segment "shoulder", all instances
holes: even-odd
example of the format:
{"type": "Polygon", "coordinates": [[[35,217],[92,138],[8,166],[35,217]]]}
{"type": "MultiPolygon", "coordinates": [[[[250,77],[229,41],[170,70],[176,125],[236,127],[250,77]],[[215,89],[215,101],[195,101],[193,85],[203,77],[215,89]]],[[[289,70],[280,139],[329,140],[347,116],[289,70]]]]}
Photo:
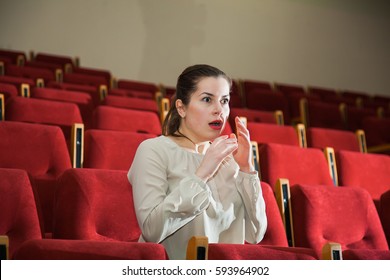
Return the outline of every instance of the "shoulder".
{"type": "Polygon", "coordinates": [[[146,152],[148,151],[152,152],[163,153],[170,150],[178,148],[177,147],[177,145],[171,140],[168,137],[164,136],[160,136],[158,137],[152,138],[145,140],[139,145],[138,150],[138,151],[142,152],[146,152]]]}

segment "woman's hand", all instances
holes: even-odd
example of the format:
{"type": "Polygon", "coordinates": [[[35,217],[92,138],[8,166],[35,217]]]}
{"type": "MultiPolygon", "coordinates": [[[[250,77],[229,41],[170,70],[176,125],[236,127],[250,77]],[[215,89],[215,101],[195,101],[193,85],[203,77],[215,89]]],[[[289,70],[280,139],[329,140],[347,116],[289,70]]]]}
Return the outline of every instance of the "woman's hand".
{"type": "Polygon", "coordinates": [[[226,135],[219,137],[215,139],[208,149],[199,167],[195,173],[199,178],[206,182],[213,176],[218,169],[220,165],[224,160],[227,157],[233,153],[238,147],[237,139],[234,135],[233,137],[226,135]]]}
{"type": "Polygon", "coordinates": [[[238,142],[238,149],[233,153],[235,161],[236,161],[239,166],[241,171],[244,172],[249,173],[254,171],[255,170],[252,162],[252,155],[250,139],[249,131],[248,130],[243,123],[239,118],[240,117],[236,117],[235,120],[237,134],[238,142]]]}

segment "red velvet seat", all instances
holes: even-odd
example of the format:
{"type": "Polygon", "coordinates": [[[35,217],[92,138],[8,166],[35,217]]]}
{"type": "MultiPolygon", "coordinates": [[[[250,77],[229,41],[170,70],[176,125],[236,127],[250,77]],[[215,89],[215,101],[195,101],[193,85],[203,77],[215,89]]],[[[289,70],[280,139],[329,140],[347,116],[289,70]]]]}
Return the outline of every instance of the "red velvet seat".
{"type": "Polygon", "coordinates": [[[39,79],[43,79],[45,83],[49,82],[50,81],[55,81],[56,77],[54,71],[52,71],[48,69],[39,68],[28,66],[24,66],[9,65],[6,69],[6,75],[17,77],[21,77],[35,80],[39,79]]]}
{"type": "Polygon", "coordinates": [[[9,239],[9,257],[12,258],[16,250],[26,241],[32,239],[40,239],[42,237],[35,200],[32,187],[27,173],[26,171],[17,169],[10,169],[0,168],[0,195],[1,199],[0,208],[0,235],[7,235],[9,239]]]}
{"type": "Polygon", "coordinates": [[[288,100],[286,98],[282,93],[270,90],[261,89],[257,89],[246,93],[246,100],[247,108],[253,110],[272,111],[281,110],[284,116],[286,124],[290,124],[291,119],[290,116],[290,112],[288,100]]]}
{"type": "Polygon", "coordinates": [[[141,142],[149,138],[156,137],[156,135],[142,133],[122,131],[99,130],[93,129],[85,131],[85,145],[84,168],[106,169],[119,170],[129,170],[130,167],[135,155],[136,150],[141,142]]]}
{"type": "Polygon", "coordinates": [[[116,96],[125,97],[138,98],[154,100],[155,98],[155,93],[154,93],[147,91],[137,90],[131,89],[113,88],[108,91],[108,96],[116,96]]]}
{"type": "Polygon", "coordinates": [[[65,71],[65,66],[68,65],[70,65],[71,69],[73,69],[75,65],[74,64],[73,59],[69,56],[57,54],[45,53],[37,53],[34,58],[33,60],[38,61],[56,64],[62,65],[62,66],[65,71]]]}
{"type": "Polygon", "coordinates": [[[323,246],[327,242],[336,242],[342,245],[342,250],[352,249],[353,250],[370,249],[373,254],[373,258],[381,258],[382,254],[376,256],[374,250],[389,250],[379,217],[371,198],[368,192],[361,188],[348,188],[317,185],[307,185],[299,184],[291,187],[291,202],[293,222],[295,246],[311,248],[317,253],[317,256],[321,256],[323,246]]]}
{"type": "Polygon", "coordinates": [[[293,126],[281,126],[276,124],[262,123],[248,122],[247,127],[250,133],[251,140],[255,141],[259,144],[272,143],[276,143],[280,144],[291,145],[299,147],[301,145],[298,133],[293,126]]]}
{"type": "Polygon", "coordinates": [[[102,105],[105,105],[114,107],[131,109],[140,110],[151,111],[156,113],[159,114],[159,109],[157,103],[154,99],[149,99],[130,97],[129,97],[109,95],[103,100],[102,105]]]}
{"type": "Polygon", "coordinates": [[[114,130],[128,131],[146,133],[158,135],[161,135],[161,125],[160,120],[158,114],[153,112],[137,110],[118,108],[107,106],[98,106],[95,110],[93,116],[93,128],[97,129],[114,130]]]}
{"type": "Polygon", "coordinates": [[[99,88],[96,86],[89,85],[77,84],[61,82],[53,82],[53,81],[48,83],[47,87],[50,88],[60,89],[72,91],[84,92],[90,94],[91,97],[95,106],[99,105],[102,99],[100,95],[99,88]]]}
{"type": "Polygon", "coordinates": [[[66,239],[92,240],[111,241],[138,241],[141,231],[138,225],[133,204],[132,188],[127,178],[127,171],[78,168],[65,171],[59,179],[55,195],[53,238],[66,239]]]}
{"type": "Polygon", "coordinates": [[[4,94],[5,101],[7,101],[12,97],[18,96],[19,95],[19,91],[17,87],[15,85],[6,83],[0,83],[0,93],[4,94]]]}
{"type": "Polygon", "coordinates": [[[344,114],[342,108],[339,104],[325,103],[320,101],[310,100],[301,100],[301,118],[307,128],[310,127],[316,127],[345,130],[346,126],[346,123],[344,118],[344,114]]]}
{"type": "Polygon", "coordinates": [[[72,84],[86,85],[99,87],[100,85],[104,85],[109,86],[109,84],[106,79],[105,77],[101,76],[94,75],[82,73],[64,73],[63,80],[63,82],[67,83],[72,84]]]}
{"type": "Polygon", "coordinates": [[[163,245],[154,243],[117,242],[88,240],[71,240],[47,239],[45,240],[31,240],[26,242],[15,252],[14,259],[17,260],[163,260],[168,259],[163,245]]]}
{"type": "Polygon", "coordinates": [[[119,89],[124,89],[138,91],[142,92],[146,92],[150,94],[151,98],[154,98],[156,93],[159,90],[157,85],[153,83],[149,82],[140,81],[124,79],[119,79],[117,83],[118,90],[119,89]]]}
{"type": "Polygon", "coordinates": [[[105,84],[111,87],[111,81],[112,77],[110,71],[102,69],[86,67],[74,67],[73,69],[73,73],[87,74],[88,75],[103,77],[105,80],[105,84]]]}
{"type": "MultiPolygon", "coordinates": [[[[247,119],[247,122],[257,122],[262,123],[279,124],[278,121],[276,114],[276,111],[266,111],[256,110],[244,108],[231,108],[230,110],[229,121],[230,119],[230,124],[235,126],[234,122],[235,116],[244,117],[247,119]]],[[[282,121],[282,125],[284,122],[284,118],[283,118],[279,121],[282,121]]],[[[280,116],[283,117],[283,115],[280,116]]]]}
{"type": "Polygon", "coordinates": [[[31,178],[32,184],[36,191],[39,202],[38,209],[40,216],[44,232],[51,232],[53,202],[55,189],[58,177],[66,170],[71,168],[71,162],[65,139],[63,133],[59,127],[39,124],[22,123],[18,122],[2,121],[0,124],[0,149],[1,149],[0,164],[0,168],[14,168],[26,170],[31,178]]]}
{"type": "Polygon", "coordinates": [[[85,125],[88,129],[90,126],[94,105],[92,99],[90,95],[84,92],[64,90],[59,89],[47,88],[34,88],[31,92],[31,97],[35,98],[48,100],[55,101],[72,103],[76,104],[79,108],[82,117],[82,121],[85,125]]]}
{"type": "Polygon", "coordinates": [[[24,63],[27,59],[26,60],[26,55],[23,51],[6,49],[0,49],[0,56],[10,58],[13,64],[18,65],[24,65],[24,63]]]}
{"type": "Polygon", "coordinates": [[[332,147],[336,151],[342,150],[346,150],[359,152],[363,151],[359,143],[359,139],[357,135],[350,131],[322,128],[318,128],[311,127],[306,130],[307,141],[308,147],[311,147],[323,149],[327,147],[332,147]]]}
{"type": "Polygon", "coordinates": [[[339,182],[340,186],[349,186],[362,188],[367,190],[373,199],[379,214],[389,243],[390,243],[390,210],[389,206],[390,198],[390,156],[377,154],[364,154],[355,152],[341,151],[336,154],[339,182]]]}
{"type": "Polygon", "coordinates": [[[363,119],[362,124],[364,130],[366,134],[367,143],[367,147],[369,152],[374,152],[390,154],[390,118],[367,117],[363,119]]]}
{"type": "Polygon", "coordinates": [[[289,180],[291,185],[299,183],[303,184],[324,185],[334,185],[325,156],[321,150],[314,148],[302,148],[289,145],[271,144],[265,144],[260,147],[259,152],[261,175],[261,179],[273,186],[279,178],[285,178],[289,180]]]}
{"type": "Polygon", "coordinates": [[[12,97],[6,105],[5,112],[5,119],[11,121],[25,122],[55,125],[61,127],[65,135],[65,139],[69,142],[71,135],[71,128],[74,123],[83,123],[79,108],[76,104],[41,99],[18,97],[12,97]]]}
{"type": "Polygon", "coordinates": [[[377,113],[375,109],[369,108],[359,108],[352,106],[347,106],[346,109],[347,130],[355,131],[359,129],[364,129],[363,124],[363,120],[368,117],[376,117],[377,113]]]}

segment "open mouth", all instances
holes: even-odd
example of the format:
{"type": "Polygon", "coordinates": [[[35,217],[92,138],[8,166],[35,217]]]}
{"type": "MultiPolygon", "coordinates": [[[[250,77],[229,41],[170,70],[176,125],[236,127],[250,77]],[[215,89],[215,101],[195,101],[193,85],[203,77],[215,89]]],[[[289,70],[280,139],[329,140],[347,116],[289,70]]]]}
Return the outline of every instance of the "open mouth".
{"type": "Polygon", "coordinates": [[[222,128],[223,122],[220,120],[216,120],[211,122],[210,121],[209,125],[212,129],[216,130],[220,130],[222,128]]]}

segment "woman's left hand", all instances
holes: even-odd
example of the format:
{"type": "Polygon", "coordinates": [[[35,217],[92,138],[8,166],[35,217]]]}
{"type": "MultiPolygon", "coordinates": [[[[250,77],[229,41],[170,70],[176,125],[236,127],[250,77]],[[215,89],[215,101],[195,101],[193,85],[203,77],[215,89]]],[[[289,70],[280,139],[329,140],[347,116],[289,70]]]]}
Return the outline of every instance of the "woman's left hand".
{"type": "Polygon", "coordinates": [[[235,160],[239,166],[241,171],[244,172],[249,173],[254,171],[255,170],[252,162],[252,156],[250,138],[249,132],[248,130],[238,116],[237,118],[236,116],[235,121],[237,134],[238,148],[233,154],[235,160]]]}

